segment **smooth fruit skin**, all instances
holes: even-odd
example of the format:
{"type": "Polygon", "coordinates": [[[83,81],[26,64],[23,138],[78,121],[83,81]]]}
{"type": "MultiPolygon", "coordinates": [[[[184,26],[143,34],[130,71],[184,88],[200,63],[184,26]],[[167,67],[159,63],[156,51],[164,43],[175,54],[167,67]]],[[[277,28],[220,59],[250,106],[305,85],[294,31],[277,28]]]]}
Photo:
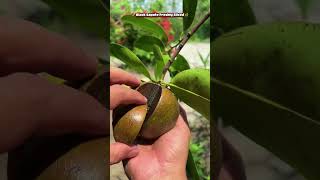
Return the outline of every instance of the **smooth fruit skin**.
{"type": "MultiPolygon", "coordinates": [[[[195,69],[190,69],[183,71],[179,73],[173,78],[172,77],[171,83],[177,86],[195,93],[195,94],[199,95],[204,98],[206,98],[209,102],[210,98],[210,71],[209,69],[197,68],[193,68],[195,69]]],[[[210,104],[204,104],[196,98],[193,98],[189,96],[189,95],[182,92],[178,89],[172,88],[172,90],[176,95],[178,98],[191,107],[197,111],[209,120],[210,118],[210,104]]]]}
{"type": "MultiPolygon", "coordinates": [[[[89,158],[96,159],[96,165],[91,164],[91,168],[85,169],[83,168],[83,164],[79,164],[83,175],[86,171],[88,175],[93,168],[101,169],[99,166],[107,160],[101,157],[107,158],[107,152],[105,151],[108,147],[109,137],[102,138],[95,137],[91,137],[76,135],[62,135],[64,136],[46,137],[47,138],[40,137],[36,137],[29,140],[24,144],[18,148],[14,150],[9,152],[8,159],[7,172],[8,176],[8,180],[18,180],[22,179],[27,180],[33,180],[37,178],[40,174],[45,173],[44,171],[58,160],[62,158],[66,161],[70,161],[65,158],[72,157],[75,159],[75,156],[67,155],[69,156],[63,156],[66,154],[71,154],[76,152],[77,160],[73,162],[75,167],[80,161],[81,163],[81,158],[89,158]],[[90,148],[92,149],[92,153],[89,153],[85,147],[88,146],[81,146],[81,144],[87,144],[91,142],[95,142],[96,139],[100,139],[101,143],[92,143],[90,148]],[[97,153],[99,149],[104,150],[104,154],[99,154],[97,153]],[[71,150],[74,148],[78,149],[75,151],[71,150]],[[81,153],[83,147],[83,156],[81,153]],[[99,158],[95,157],[99,155],[99,158]],[[105,143],[104,145],[103,140],[105,143]]],[[[106,170],[100,172],[100,175],[106,173],[106,170]]],[[[105,169],[109,166],[105,163],[105,169]]],[[[64,179],[62,177],[55,179],[64,179]]],[[[62,169],[59,167],[60,171],[62,169]]]]}
{"type": "Polygon", "coordinates": [[[170,90],[164,87],[162,87],[162,93],[158,103],[154,111],[150,117],[145,121],[142,127],[140,134],[143,138],[149,139],[153,139],[158,137],[162,135],[172,129],[175,125],[180,112],[179,104],[176,97],[175,96],[170,90]]]}
{"type": "Polygon", "coordinates": [[[216,39],[213,43],[213,77],[241,88],[263,96],[303,114],[317,120],[320,120],[320,72],[320,52],[319,48],[320,42],[320,24],[293,22],[289,23],[271,23],[244,27],[225,34],[216,39]]]}
{"type": "Polygon", "coordinates": [[[135,107],[129,111],[122,117],[120,119],[115,126],[113,134],[116,141],[119,142],[127,144],[133,144],[134,141],[138,135],[145,119],[147,112],[147,105],[142,105],[135,107]]]}
{"type": "MultiPolygon", "coordinates": [[[[320,120],[320,60],[320,52],[319,48],[320,44],[320,25],[310,23],[292,22],[290,23],[273,23],[263,24],[241,28],[226,34],[216,39],[213,44],[213,76],[217,79],[254,93],[276,102],[282,105],[311,118],[319,122],[320,120]]],[[[278,128],[272,129],[268,128],[267,131],[275,132],[275,134],[287,133],[287,128],[296,133],[292,133],[292,139],[285,139],[281,142],[282,137],[265,139],[261,134],[254,132],[250,132],[250,122],[244,119],[238,119],[238,121],[233,121],[233,125],[238,128],[237,124],[247,124],[248,126],[240,130],[247,135],[251,134],[255,141],[264,141],[265,144],[261,144],[290,164],[294,168],[301,172],[308,179],[319,179],[320,175],[318,168],[319,160],[318,154],[320,147],[318,141],[319,133],[316,133],[315,126],[305,122],[302,127],[293,126],[289,123],[283,124],[281,120],[282,116],[284,120],[289,117],[295,122],[295,117],[279,115],[279,124],[274,124],[278,128]],[[313,145],[309,146],[302,146],[304,141],[314,141],[313,145]],[[304,130],[310,130],[315,133],[305,133],[304,130]],[[291,144],[295,146],[286,146],[291,144]],[[278,143],[276,147],[274,143],[278,143]]],[[[215,96],[215,101],[212,102],[221,105],[215,108],[215,114],[218,115],[225,113],[244,113],[233,108],[234,112],[229,112],[228,105],[233,101],[229,97],[215,96]]],[[[252,109],[252,116],[259,120],[259,117],[263,111],[252,109]]],[[[223,89],[219,88],[213,88],[214,94],[226,94],[221,91],[228,89],[223,89]]],[[[262,120],[261,127],[273,127],[269,124],[265,124],[262,120]]],[[[240,98],[248,103],[253,102],[248,98],[240,98]]],[[[223,122],[228,121],[226,117],[223,122]]],[[[233,94],[228,91],[227,94],[233,94]]],[[[240,110],[245,108],[241,106],[240,110]]],[[[239,118],[243,115],[239,114],[239,118]]]]}
{"type": "Polygon", "coordinates": [[[36,180],[74,180],[72,179],[81,180],[86,180],[90,179],[99,180],[105,180],[108,175],[107,169],[110,168],[106,165],[108,160],[107,158],[108,140],[107,138],[102,138],[100,139],[92,140],[77,146],[62,156],[53,163],[45,170],[43,172],[36,180]]]}

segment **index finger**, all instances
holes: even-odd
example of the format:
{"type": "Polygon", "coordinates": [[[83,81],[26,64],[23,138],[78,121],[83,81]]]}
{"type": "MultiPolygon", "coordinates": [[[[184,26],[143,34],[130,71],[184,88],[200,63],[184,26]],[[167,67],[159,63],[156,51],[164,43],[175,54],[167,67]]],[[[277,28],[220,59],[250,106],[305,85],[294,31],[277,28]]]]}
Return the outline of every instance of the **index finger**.
{"type": "Polygon", "coordinates": [[[110,85],[119,84],[124,84],[133,87],[137,87],[141,83],[139,79],[136,78],[136,77],[129,73],[121,69],[117,68],[111,68],[110,71],[110,85]]]}

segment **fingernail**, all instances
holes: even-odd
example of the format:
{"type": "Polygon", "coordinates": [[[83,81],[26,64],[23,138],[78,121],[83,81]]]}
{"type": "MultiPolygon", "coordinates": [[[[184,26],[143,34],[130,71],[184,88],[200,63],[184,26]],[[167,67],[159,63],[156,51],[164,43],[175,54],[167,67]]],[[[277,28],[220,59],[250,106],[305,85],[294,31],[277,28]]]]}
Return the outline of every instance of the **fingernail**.
{"type": "Polygon", "coordinates": [[[139,99],[143,102],[141,103],[147,103],[147,98],[141,94],[141,98],[139,99]]]}
{"type": "Polygon", "coordinates": [[[139,151],[138,146],[133,146],[127,156],[129,157],[127,158],[132,158],[138,155],[139,151]]]}

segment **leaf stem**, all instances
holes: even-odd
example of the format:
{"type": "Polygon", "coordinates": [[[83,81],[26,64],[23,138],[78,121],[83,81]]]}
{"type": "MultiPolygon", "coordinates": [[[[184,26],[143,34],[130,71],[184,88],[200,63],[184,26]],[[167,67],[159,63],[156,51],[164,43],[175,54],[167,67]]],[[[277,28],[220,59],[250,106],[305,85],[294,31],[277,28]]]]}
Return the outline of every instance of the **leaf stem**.
{"type": "Polygon", "coordinates": [[[175,59],[180,52],[181,50],[187,42],[192,36],[200,27],[210,16],[210,11],[209,11],[194,28],[190,29],[192,30],[186,34],[178,45],[173,50],[173,51],[170,56],[170,59],[165,66],[163,70],[162,76],[161,79],[163,80],[165,76],[165,75],[175,59]]]}

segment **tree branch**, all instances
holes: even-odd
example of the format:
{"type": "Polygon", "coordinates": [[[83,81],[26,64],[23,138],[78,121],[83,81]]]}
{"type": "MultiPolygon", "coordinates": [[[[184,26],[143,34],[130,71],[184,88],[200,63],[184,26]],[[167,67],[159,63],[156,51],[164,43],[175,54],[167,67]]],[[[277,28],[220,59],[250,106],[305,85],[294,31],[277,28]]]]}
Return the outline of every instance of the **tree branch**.
{"type": "Polygon", "coordinates": [[[170,59],[165,66],[163,70],[162,76],[162,80],[164,79],[165,75],[172,64],[179,53],[186,43],[192,36],[200,27],[210,16],[210,10],[192,30],[185,35],[180,43],[173,51],[170,57],[170,59]]]}

